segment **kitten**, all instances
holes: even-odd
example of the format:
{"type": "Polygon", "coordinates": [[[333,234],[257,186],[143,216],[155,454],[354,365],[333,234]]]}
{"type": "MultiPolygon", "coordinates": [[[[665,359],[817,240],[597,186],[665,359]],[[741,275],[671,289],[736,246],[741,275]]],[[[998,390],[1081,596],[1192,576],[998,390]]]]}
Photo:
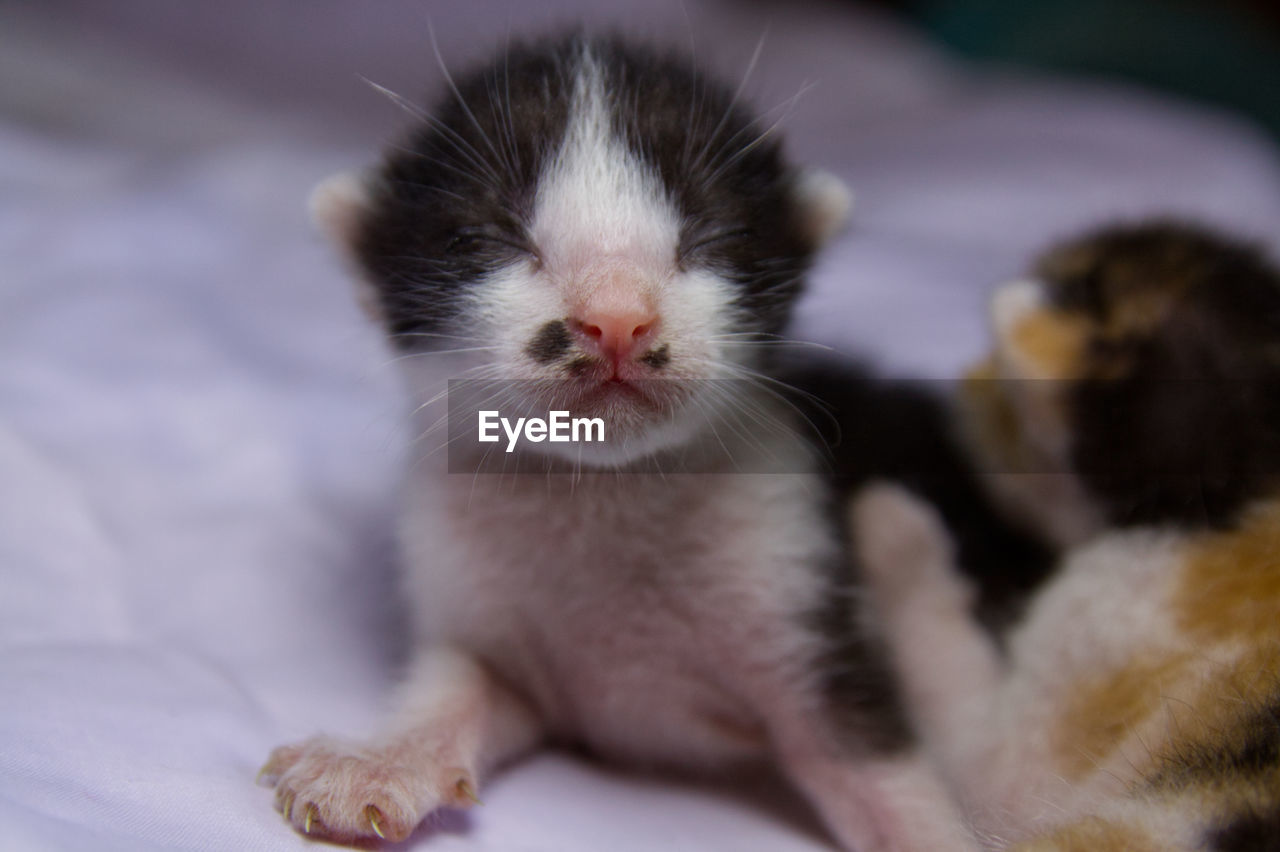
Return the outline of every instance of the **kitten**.
{"type": "Polygon", "coordinates": [[[471,423],[486,404],[524,414],[560,405],[604,420],[610,437],[599,445],[524,443],[510,453],[462,440],[416,463],[408,478],[401,529],[406,573],[403,592],[416,628],[414,657],[392,719],[367,742],[317,737],[275,750],[264,768],[284,816],[300,831],[342,840],[406,838],[437,807],[468,807],[491,772],[548,742],[572,744],[624,763],[722,773],[771,762],[808,798],[843,846],[860,851],[970,849],[969,835],[914,744],[883,654],[848,601],[844,552],[828,484],[792,408],[775,393],[769,342],[783,332],[813,253],[841,224],[849,196],[834,178],[797,172],[784,163],[777,144],[725,88],[669,57],[618,40],[574,36],[518,47],[453,85],[437,111],[367,177],[334,179],[316,194],[317,217],[355,263],[366,305],[400,351],[419,429],[430,436],[451,378],[497,383],[497,390],[452,406],[449,418],[471,423]],[[737,460],[767,456],[779,464],[772,473],[732,475],[737,460]]]}
{"type": "Polygon", "coordinates": [[[1280,850],[1280,454],[1280,276],[1254,249],[1190,226],[1164,222],[1106,229],[1056,248],[1038,263],[1034,280],[1010,285],[994,298],[995,352],[968,380],[966,424],[996,494],[1068,549],[1055,575],[1038,590],[1002,654],[966,611],[969,588],[952,569],[949,540],[929,508],[891,486],[875,486],[852,509],[862,560],[920,729],[992,846],[1042,850],[1280,850]]]}

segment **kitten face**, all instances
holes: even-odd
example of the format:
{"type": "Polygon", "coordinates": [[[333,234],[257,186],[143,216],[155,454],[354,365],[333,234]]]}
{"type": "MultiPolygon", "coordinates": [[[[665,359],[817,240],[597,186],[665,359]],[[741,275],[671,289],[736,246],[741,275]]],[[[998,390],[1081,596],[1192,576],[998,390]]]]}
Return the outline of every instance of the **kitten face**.
{"type": "Polygon", "coordinates": [[[1070,511],[1115,525],[1160,522],[1219,525],[1226,523],[1280,471],[1280,409],[1273,400],[1280,381],[1280,277],[1251,249],[1189,226],[1157,223],[1102,231],[1051,250],[1036,264],[1035,279],[1004,287],[994,298],[995,352],[971,376],[967,393],[971,429],[982,452],[1006,469],[1036,470],[1077,480],[1073,507],[1051,506],[1046,511],[1070,511]]]}
{"type": "Polygon", "coordinates": [[[798,177],[783,164],[778,149],[728,91],[674,60],[611,41],[575,37],[510,50],[490,67],[460,82],[436,113],[362,185],[355,204],[321,203],[321,216],[349,247],[370,290],[368,301],[398,348],[411,352],[482,347],[468,365],[474,376],[511,382],[512,405],[536,407],[552,399],[580,415],[605,417],[618,441],[602,451],[601,463],[619,463],[686,440],[706,423],[696,381],[736,377],[761,366],[742,336],[778,334],[785,325],[815,247],[836,228],[848,205],[839,183],[798,177]]]}

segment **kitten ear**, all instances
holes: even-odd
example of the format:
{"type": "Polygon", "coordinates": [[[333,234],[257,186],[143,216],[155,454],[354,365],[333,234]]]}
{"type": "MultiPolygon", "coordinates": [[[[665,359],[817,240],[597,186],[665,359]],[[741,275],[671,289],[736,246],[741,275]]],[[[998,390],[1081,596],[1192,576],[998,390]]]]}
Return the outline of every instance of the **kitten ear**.
{"type": "Polygon", "coordinates": [[[811,246],[816,249],[823,245],[840,231],[846,223],[853,203],[852,193],[838,177],[826,171],[812,170],[802,172],[795,178],[792,191],[802,219],[802,229],[811,246]]]}
{"type": "Polygon", "coordinates": [[[367,177],[357,172],[343,172],[321,181],[312,191],[307,202],[312,220],[330,242],[342,255],[354,272],[357,280],[357,299],[363,311],[373,320],[380,323],[383,318],[377,291],[359,267],[355,251],[355,245],[362,219],[372,205],[367,177]]]}
{"type": "Polygon", "coordinates": [[[1016,280],[999,287],[991,300],[990,311],[996,342],[993,364],[996,377],[1006,382],[1006,397],[1012,404],[1021,422],[1020,431],[1027,441],[1056,461],[1064,463],[1069,442],[1064,390],[1067,382],[1076,377],[1080,332],[1075,326],[1055,315],[1047,306],[1042,283],[1034,280],[1016,280]]]}
{"type": "Polygon", "coordinates": [[[996,357],[999,373],[1006,378],[1017,379],[1045,379],[1054,377],[1046,374],[1045,368],[1026,348],[1026,341],[1019,336],[1018,330],[1038,312],[1044,309],[1045,303],[1042,284],[1036,280],[1020,279],[999,286],[990,300],[989,307],[991,322],[996,341],[996,357]]]}
{"type": "Polygon", "coordinates": [[[309,197],[308,206],[313,221],[316,225],[334,245],[348,255],[352,252],[361,219],[370,206],[370,196],[365,178],[357,172],[343,172],[321,181],[312,191],[309,197]]]}

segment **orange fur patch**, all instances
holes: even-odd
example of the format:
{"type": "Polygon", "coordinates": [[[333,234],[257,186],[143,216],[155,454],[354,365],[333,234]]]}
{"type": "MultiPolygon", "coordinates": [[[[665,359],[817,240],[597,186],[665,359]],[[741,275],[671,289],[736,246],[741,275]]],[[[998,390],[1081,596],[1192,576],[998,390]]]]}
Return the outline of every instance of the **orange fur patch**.
{"type": "Polygon", "coordinates": [[[1150,289],[1128,293],[1125,298],[1116,300],[1111,306],[1103,332],[1107,337],[1119,338],[1135,336],[1147,337],[1162,324],[1177,305],[1185,287],[1173,289],[1150,289]]]}
{"type": "Polygon", "coordinates": [[[999,377],[994,357],[989,357],[965,373],[959,398],[962,416],[961,422],[967,437],[987,466],[996,471],[1021,471],[1026,463],[1021,420],[1006,391],[1005,384],[999,377]]]}
{"type": "Polygon", "coordinates": [[[1067,380],[1078,378],[1082,374],[1085,343],[1088,338],[1089,323],[1084,317],[1046,310],[1037,310],[1020,320],[1011,331],[1007,344],[1013,353],[1030,368],[1028,378],[1067,380]]]}
{"type": "Polygon", "coordinates": [[[1267,641],[1280,641],[1280,500],[1257,506],[1245,516],[1237,530],[1205,537],[1193,547],[1176,601],[1179,625],[1192,634],[1211,641],[1240,640],[1253,645],[1267,641]]]}
{"type": "MultiPolygon", "coordinates": [[[[1257,507],[1235,531],[1198,536],[1189,546],[1173,602],[1179,630],[1187,637],[1189,650],[1135,658],[1128,665],[1080,685],[1059,718],[1053,735],[1060,771],[1069,778],[1082,779],[1156,713],[1161,713],[1160,731],[1144,730],[1144,743],[1153,762],[1181,744],[1212,744],[1230,736],[1235,718],[1270,695],[1280,674],[1280,501],[1257,507]]],[[[1134,770],[1141,776],[1147,768],[1135,765],[1134,770]]]]}
{"type": "Polygon", "coordinates": [[[1011,847],[1018,852],[1158,852],[1166,846],[1132,827],[1095,817],[1089,817],[1081,821],[1061,828],[1041,837],[1011,847]]]}
{"type": "MultiPolygon", "coordinates": [[[[1127,739],[1130,734],[1153,714],[1166,706],[1166,699],[1192,674],[1189,654],[1171,654],[1165,656],[1133,661],[1126,666],[1079,685],[1066,708],[1060,715],[1052,735],[1057,768],[1068,780],[1079,780],[1096,770],[1099,764],[1127,739]]],[[[1144,772],[1147,766],[1135,766],[1135,772],[1144,772]]]]}

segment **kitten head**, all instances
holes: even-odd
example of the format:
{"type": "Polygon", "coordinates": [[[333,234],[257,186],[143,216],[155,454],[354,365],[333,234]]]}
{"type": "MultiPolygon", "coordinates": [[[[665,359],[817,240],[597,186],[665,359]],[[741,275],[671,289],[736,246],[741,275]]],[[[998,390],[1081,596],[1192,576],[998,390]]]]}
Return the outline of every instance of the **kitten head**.
{"type": "MultiPolygon", "coordinates": [[[[1033,510],[1058,516],[1060,538],[1075,539],[1100,525],[1160,523],[1226,525],[1244,505],[1267,492],[1280,470],[1280,279],[1256,250],[1192,226],[1159,222],[1104,229],[1051,250],[1036,263],[1032,279],[1008,285],[997,293],[991,306],[997,344],[992,354],[972,375],[966,391],[970,429],[992,468],[1052,474],[1059,493],[1033,510]]],[[[1006,488],[1019,477],[1000,477],[1006,488]]]]}
{"type": "Polygon", "coordinates": [[[848,194],[835,178],[798,174],[784,163],[777,143],[727,89],[673,58],[613,40],[574,36],[509,49],[490,65],[456,82],[437,109],[369,175],[324,184],[317,194],[317,218],[352,256],[365,286],[363,301],[381,322],[414,378],[441,378],[440,361],[417,354],[470,349],[466,357],[452,357],[447,376],[509,382],[503,401],[510,408],[544,409],[551,400],[579,415],[604,416],[614,440],[585,460],[617,465],[687,440],[704,428],[709,397],[697,392],[698,380],[740,377],[763,367],[756,348],[742,341],[783,331],[815,249],[838,228],[848,208],[848,194]]]}

